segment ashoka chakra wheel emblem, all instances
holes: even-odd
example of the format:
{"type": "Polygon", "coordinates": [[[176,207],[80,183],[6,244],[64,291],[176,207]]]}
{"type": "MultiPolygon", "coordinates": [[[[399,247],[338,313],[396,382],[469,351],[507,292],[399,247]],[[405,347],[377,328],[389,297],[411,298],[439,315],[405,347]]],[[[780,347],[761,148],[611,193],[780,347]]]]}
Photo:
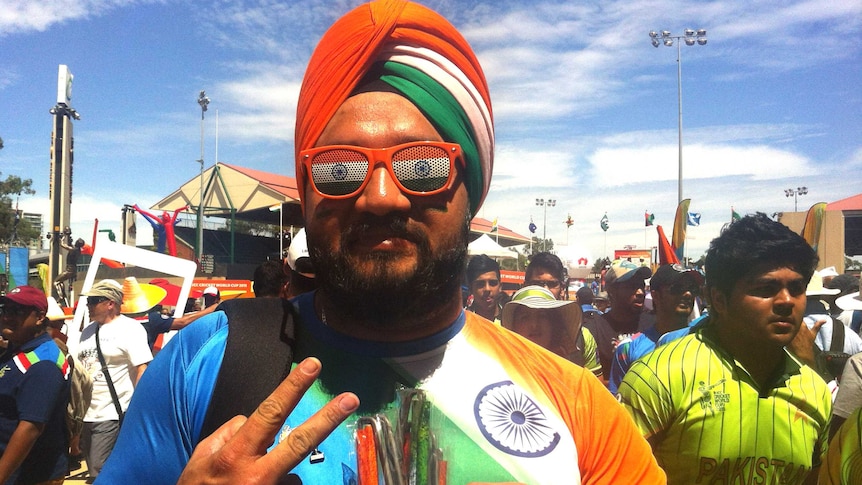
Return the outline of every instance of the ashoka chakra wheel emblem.
{"type": "Polygon", "coordinates": [[[510,381],[504,381],[486,386],[475,399],[474,411],[477,423],[485,438],[497,448],[506,453],[523,457],[539,457],[550,453],[560,441],[560,435],[550,427],[550,422],[542,411],[526,393],[510,381]]]}

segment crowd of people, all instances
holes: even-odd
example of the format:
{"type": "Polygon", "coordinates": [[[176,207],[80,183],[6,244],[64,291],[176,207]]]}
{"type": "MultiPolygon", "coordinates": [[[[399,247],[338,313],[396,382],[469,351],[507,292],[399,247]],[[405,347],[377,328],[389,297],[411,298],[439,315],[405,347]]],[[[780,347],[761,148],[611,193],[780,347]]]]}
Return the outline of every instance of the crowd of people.
{"type": "Polygon", "coordinates": [[[758,212],[731,224],[709,245],[704,273],[672,263],[652,269],[626,260],[613,262],[596,292],[586,285],[570,300],[567,270],[558,257],[545,251],[531,256],[521,289],[505,293],[499,263],[484,255],[468,258],[469,222],[487,196],[493,171],[494,132],[491,102],[482,68],[468,43],[449,22],[430,9],[404,0],[376,0],[346,13],[326,32],[312,55],[299,94],[295,132],[295,170],[306,227],[294,237],[285,261],[267,262],[255,271],[255,299],[222,300],[217,288],[204,290],[202,309],[175,319],[160,311],[135,279],[99,281],[85,292],[89,319],[70,358],[50,336],[49,302],[42,291],[22,286],[1,298],[0,325],[7,347],[0,360],[0,484],[62,483],[73,441],[65,422],[73,372],[87,372],[94,386],[79,443],[96,484],[302,483],[415,484],[520,483],[525,484],[862,483],[862,354],[858,353],[862,306],[857,279],[818,268],[818,256],[802,237],[758,212]],[[180,328],[155,356],[157,335],[180,328]]]}

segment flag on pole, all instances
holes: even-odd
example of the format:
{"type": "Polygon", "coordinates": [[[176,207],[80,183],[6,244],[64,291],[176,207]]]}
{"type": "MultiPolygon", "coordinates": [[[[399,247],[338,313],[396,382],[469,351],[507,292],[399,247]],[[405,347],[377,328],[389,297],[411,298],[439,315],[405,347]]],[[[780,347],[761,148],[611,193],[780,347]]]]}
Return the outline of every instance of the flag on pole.
{"type": "Polygon", "coordinates": [[[660,265],[671,264],[679,264],[679,260],[670,243],[669,243],[661,225],[656,226],[658,237],[658,256],[660,265]]]}
{"type": "Polygon", "coordinates": [[[672,233],[671,243],[676,253],[677,256],[681,261],[684,257],[684,250],[686,235],[686,223],[688,211],[691,199],[685,199],[679,202],[675,216],[673,232],[672,233]]]}
{"type": "Polygon", "coordinates": [[[571,227],[573,224],[574,223],[572,218],[570,214],[569,214],[565,223],[568,226],[566,227],[571,227]]]}
{"type": "Polygon", "coordinates": [[[647,212],[646,211],[644,215],[645,217],[645,227],[651,226],[654,225],[654,221],[655,217],[654,214],[651,214],[647,212]]]}
{"type": "Polygon", "coordinates": [[[701,213],[689,212],[688,211],[687,218],[687,222],[686,220],[687,225],[692,226],[699,226],[700,224],[701,213]]]}
{"type": "Polygon", "coordinates": [[[734,210],[733,205],[731,208],[731,222],[733,222],[741,220],[741,215],[734,210]]]}
{"type": "Polygon", "coordinates": [[[490,232],[497,232],[498,230],[498,218],[495,217],[495,218],[492,223],[492,228],[491,226],[490,232]]]}
{"type": "Polygon", "coordinates": [[[609,222],[606,212],[600,221],[600,226],[602,230],[606,232],[609,228],[609,222]]]}
{"type": "Polygon", "coordinates": [[[537,227],[531,219],[531,221],[528,227],[529,230],[531,234],[534,234],[536,232],[537,228],[537,227]]]}
{"type": "Polygon", "coordinates": [[[823,223],[824,214],[827,204],[824,202],[813,204],[809,210],[808,210],[801,235],[816,252],[817,250],[823,223]]]}

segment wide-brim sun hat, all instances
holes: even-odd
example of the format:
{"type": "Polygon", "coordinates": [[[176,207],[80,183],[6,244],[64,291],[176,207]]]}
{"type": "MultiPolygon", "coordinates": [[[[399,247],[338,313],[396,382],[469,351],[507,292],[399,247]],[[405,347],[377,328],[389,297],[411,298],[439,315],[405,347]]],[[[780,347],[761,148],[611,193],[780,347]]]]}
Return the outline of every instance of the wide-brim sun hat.
{"type": "Polygon", "coordinates": [[[828,296],[840,294],[840,289],[831,289],[824,287],[823,278],[817,271],[812,276],[806,288],[806,296],[828,296]]]}
{"type": "Polygon", "coordinates": [[[121,313],[126,314],[134,314],[146,312],[162,301],[167,294],[167,290],[159,286],[143,283],[139,283],[135,277],[126,277],[123,283],[123,299],[121,307],[121,313]]]}
{"type": "Polygon", "coordinates": [[[501,326],[513,331],[515,312],[519,306],[539,311],[551,311],[558,312],[565,326],[566,340],[563,344],[566,352],[570,353],[576,350],[576,343],[582,320],[582,312],[579,304],[575,301],[557,300],[550,291],[541,286],[535,285],[524,287],[515,292],[511,300],[505,304],[502,315],[501,326]]]}
{"type": "Polygon", "coordinates": [[[836,299],[835,304],[840,308],[845,311],[850,310],[862,310],[862,279],[860,281],[859,291],[845,295],[836,299]]]}

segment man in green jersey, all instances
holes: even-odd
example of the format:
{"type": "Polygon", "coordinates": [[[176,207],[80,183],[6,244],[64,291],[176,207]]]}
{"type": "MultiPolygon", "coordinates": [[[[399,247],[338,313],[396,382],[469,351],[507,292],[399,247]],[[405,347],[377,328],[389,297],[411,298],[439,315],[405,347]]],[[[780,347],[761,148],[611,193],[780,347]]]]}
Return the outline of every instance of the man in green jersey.
{"type": "Polygon", "coordinates": [[[621,383],[619,397],[651,445],[671,484],[720,483],[774,483],[791,484],[816,483],[817,471],[826,450],[831,401],[826,383],[785,349],[800,329],[806,302],[805,288],[818,263],[816,254],[802,237],[760,213],[733,223],[711,243],[706,258],[706,286],[711,303],[710,317],[688,336],[664,346],[635,362],[621,383]]]}

